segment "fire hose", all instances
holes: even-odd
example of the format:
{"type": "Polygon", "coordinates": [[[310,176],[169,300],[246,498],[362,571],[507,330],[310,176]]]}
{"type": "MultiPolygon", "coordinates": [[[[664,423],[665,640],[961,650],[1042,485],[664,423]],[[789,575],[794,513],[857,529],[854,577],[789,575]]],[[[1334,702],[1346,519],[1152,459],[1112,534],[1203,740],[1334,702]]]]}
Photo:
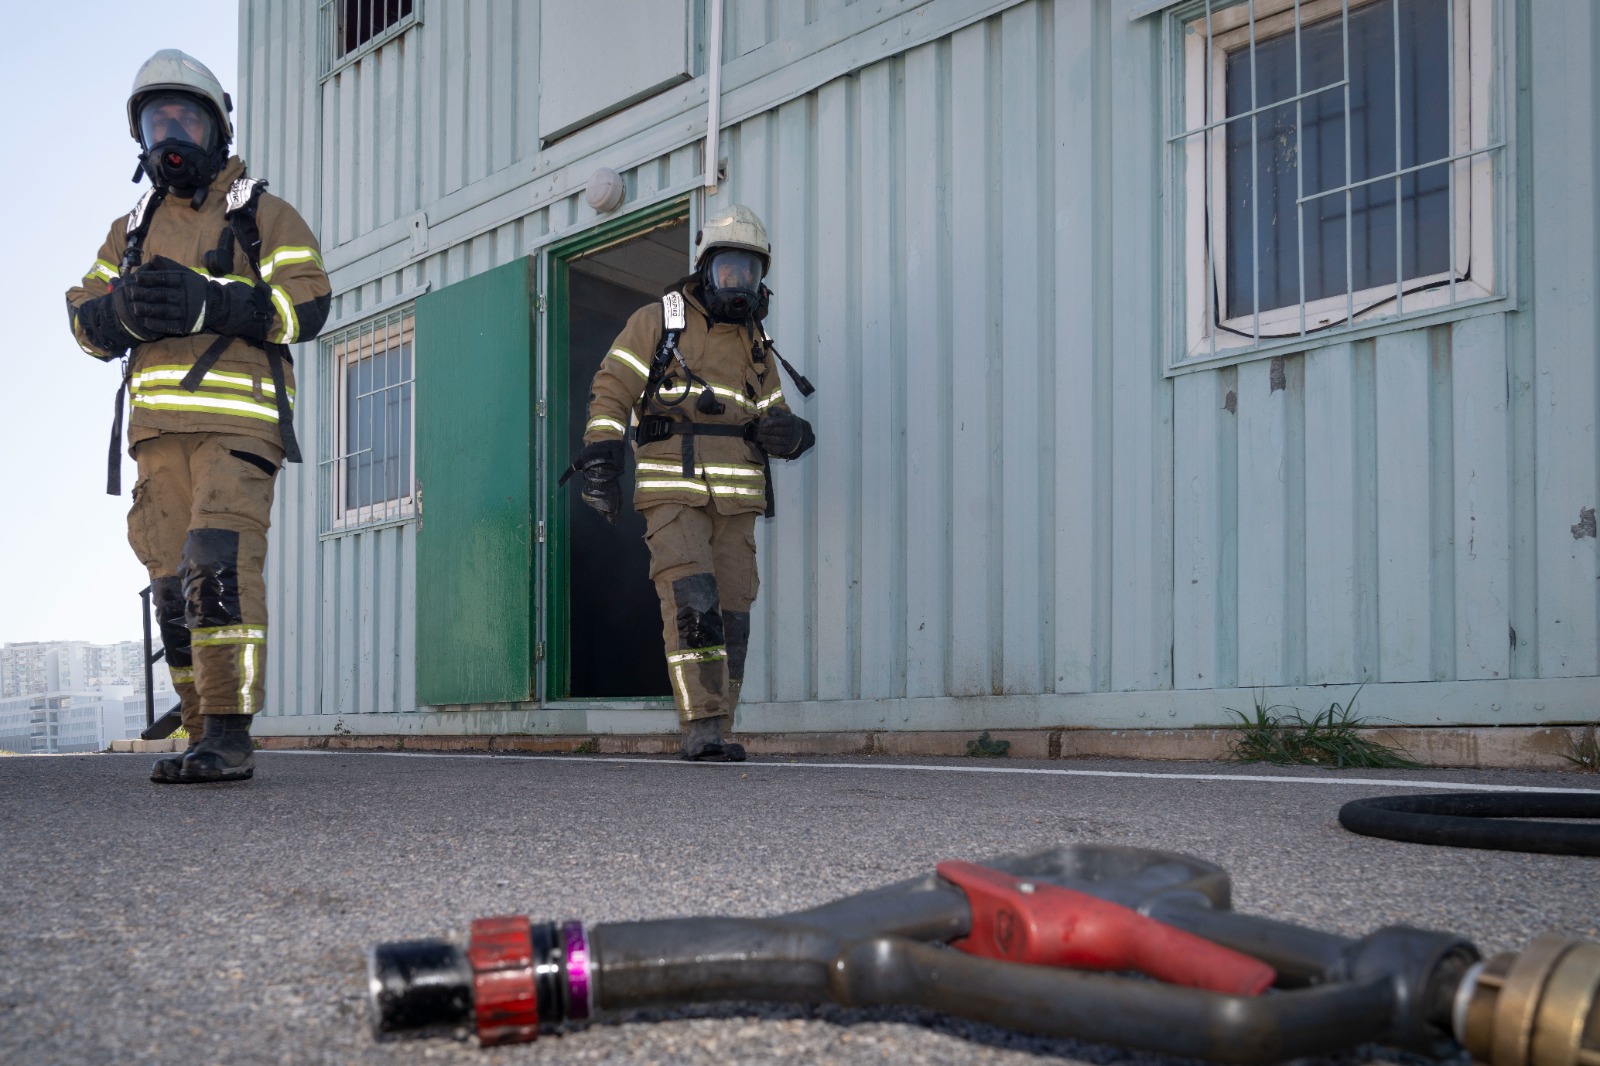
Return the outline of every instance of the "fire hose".
{"type": "Polygon", "coordinates": [[[1171,852],[1080,844],[986,863],[944,862],[933,873],[794,913],[762,918],[695,917],[592,925],[503,916],[475,920],[466,947],[436,939],[378,944],[368,952],[369,995],[375,1037],[474,1034],[483,1046],[531,1041],[562,1026],[628,1010],[730,1001],[921,1007],[1031,1033],[1225,1062],[1262,1063],[1377,1044],[1442,1059],[1465,1049],[1489,1066],[1600,1066],[1600,944],[1546,935],[1522,951],[1484,960],[1472,943],[1452,934],[1396,925],[1354,939],[1232,910],[1229,875],[1216,865],[1171,852]]]}

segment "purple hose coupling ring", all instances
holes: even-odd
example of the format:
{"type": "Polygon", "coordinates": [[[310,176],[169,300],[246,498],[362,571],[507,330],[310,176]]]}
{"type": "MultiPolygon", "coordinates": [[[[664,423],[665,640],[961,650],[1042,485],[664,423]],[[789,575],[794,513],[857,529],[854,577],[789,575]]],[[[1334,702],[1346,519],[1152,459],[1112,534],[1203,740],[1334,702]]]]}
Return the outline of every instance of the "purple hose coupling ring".
{"type": "Polygon", "coordinates": [[[563,924],[562,933],[564,942],[569,1004],[568,1017],[575,1020],[587,1019],[591,1012],[590,959],[584,925],[579,921],[570,921],[563,924]]]}

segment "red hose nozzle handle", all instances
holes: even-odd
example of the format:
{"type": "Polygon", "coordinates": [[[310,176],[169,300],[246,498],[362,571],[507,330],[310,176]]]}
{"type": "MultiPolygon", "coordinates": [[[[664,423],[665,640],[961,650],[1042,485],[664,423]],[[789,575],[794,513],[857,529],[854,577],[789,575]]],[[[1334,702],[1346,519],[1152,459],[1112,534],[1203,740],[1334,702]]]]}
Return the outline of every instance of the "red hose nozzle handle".
{"type": "Polygon", "coordinates": [[[966,861],[946,861],[937,865],[937,874],[966,893],[972,913],[970,934],[951,945],[972,955],[1006,961],[1104,971],[1134,971],[1169,983],[1235,995],[1258,995],[1274,983],[1275,971],[1262,961],[1143,916],[1128,908],[1071,889],[1014,876],[966,861]]]}

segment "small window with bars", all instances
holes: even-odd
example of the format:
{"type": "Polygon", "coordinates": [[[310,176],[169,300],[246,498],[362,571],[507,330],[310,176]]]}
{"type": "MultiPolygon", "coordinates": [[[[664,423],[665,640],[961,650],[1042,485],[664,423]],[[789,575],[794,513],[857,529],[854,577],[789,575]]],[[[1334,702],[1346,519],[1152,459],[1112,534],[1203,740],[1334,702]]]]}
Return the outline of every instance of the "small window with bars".
{"type": "Polygon", "coordinates": [[[319,394],[326,398],[320,474],[324,534],[346,532],[409,519],[415,516],[413,379],[414,375],[414,317],[409,307],[343,331],[323,340],[323,386],[319,394]]]}
{"type": "Polygon", "coordinates": [[[1502,212],[1495,193],[1505,145],[1491,134],[1498,126],[1493,0],[1199,0],[1181,9],[1183,88],[1180,128],[1171,136],[1183,210],[1182,259],[1185,331],[1176,366],[1356,329],[1380,319],[1412,316],[1502,296],[1495,259],[1502,212]]]}
{"type": "Polygon", "coordinates": [[[356,60],[402,34],[410,27],[420,22],[420,8],[422,0],[320,0],[320,32],[322,47],[322,77],[327,78],[344,66],[356,60]]]}

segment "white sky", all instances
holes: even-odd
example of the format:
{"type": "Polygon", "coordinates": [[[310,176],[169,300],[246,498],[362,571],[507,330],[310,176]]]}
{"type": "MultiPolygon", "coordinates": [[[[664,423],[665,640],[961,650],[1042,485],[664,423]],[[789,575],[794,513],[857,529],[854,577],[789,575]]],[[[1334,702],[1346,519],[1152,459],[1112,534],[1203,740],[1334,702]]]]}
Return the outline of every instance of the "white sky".
{"type": "Polygon", "coordinates": [[[8,16],[10,48],[0,72],[0,223],[0,304],[5,310],[0,385],[0,643],[76,639],[103,643],[142,638],[138,594],[148,580],[127,543],[125,517],[135,470],[124,454],[122,497],[105,495],[106,457],[119,369],[83,354],[69,333],[63,295],[91,265],[113,219],[128,212],[147,186],[130,184],[138,150],[128,131],[124,103],[139,64],[161,47],[179,47],[209,66],[240,106],[237,82],[237,4],[231,0],[164,0],[152,5],[86,0],[82,2],[17,5],[8,16]]]}

